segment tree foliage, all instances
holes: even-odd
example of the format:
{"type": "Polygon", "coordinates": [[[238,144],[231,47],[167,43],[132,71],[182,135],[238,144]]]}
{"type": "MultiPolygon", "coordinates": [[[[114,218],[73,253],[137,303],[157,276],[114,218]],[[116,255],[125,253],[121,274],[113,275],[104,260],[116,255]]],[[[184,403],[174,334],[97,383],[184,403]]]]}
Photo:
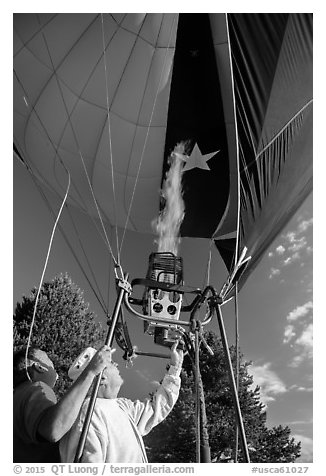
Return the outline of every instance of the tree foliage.
{"type": "MultiPolygon", "coordinates": [[[[39,297],[31,341],[31,345],[38,347],[47,352],[52,361],[60,377],[55,388],[57,394],[62,395],[71,382],[67,376],[68,368],[76,357],[85,347],[90,346],[96,347],[104,341],[105,331],[100,324],[96,322],[94,313],[89,310],[89,305],[84,300],[83,293],[66,273],[55,277],[52,281],[43,283],[39,297]]],[[[33,315],[37,290],[33,288],[29,297],[23,296],[21,303],[17,303],[13,318],[14,334],[14,351],[26,346],[33,315]]]]}
{"type": "MultiPolygon", "coordinates": [[[[203,347],[201,351],[200,368],[205,394],[207,420],[212,462],[225,462],[234,460],[235,436],[235,414],[222,345],[214,333],[210,332],[205,335],[207,342],[214,352],[213,357],[203,347]]],[[[253,388],[253,377],[248,373],[249,362],[243,362],[241,356],[239,376],[239,398],[251,462],[294,462],[300,455],[300,443],[295,442],[290,436],[291,430],[287,427],[278,426],[269,430],[266,425],[266,410],[260,399],[259,387],[253,388]]],[[[155,462],[195,462],[196,433],[195,420],[195,395],[193,374],[190,359],[186,355],[182,373],[182,385],[179,398],[171,414],[145,438],[150,461],[155,462]]],[[[239,441],[238,462],[244,461],[239,441]]],[[[235,350],[230,348],[231,357],[235,366],[235,350]]]]}

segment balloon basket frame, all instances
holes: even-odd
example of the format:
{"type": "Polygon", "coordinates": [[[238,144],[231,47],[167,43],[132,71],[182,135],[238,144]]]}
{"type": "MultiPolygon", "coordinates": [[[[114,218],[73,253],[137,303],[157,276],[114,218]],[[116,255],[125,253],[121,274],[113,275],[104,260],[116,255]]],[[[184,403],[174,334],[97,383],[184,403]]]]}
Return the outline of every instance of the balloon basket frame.
{"type": "MultiPolygon", "coordinates": [[[[149,326],[174,330],[184,342],[193,343],[196,370],[199,374],[199,350],[200,340],[210,349],[201,335],[202,327],[208,324],[216,313],[228,373],[230,388],[234,406],[237,425],[245,462],[250,462],[248,449],[235,379],[221,308],[223,301],[212,286],[206,286],[204,290],[184,286],[182,279],[175,279],[171,282],[161,281],[154,279],[149,275],[145,279],[136,278],[129,284],[127,275],[122,279],[117,280],[118,294],[112,317],[108,322],[109,326],[105,344],[111,347],[115,336],[118,343],[121,346],[116,334],[122,330],[126,331],[129,350],[124,349],[126,359],[139,355],[163,358],[170,358],[169,355],[137,351],[131,344],[123,314],[123,304],[130,313],[144,321],[149,326]],[[193,301],[188,305],[180,305],[180,312],[190,312],[189,320],[175,319],[165,316],[161,318],[139,312],[133,306],[141,306],[143,310],[148,308],[148,291],[161,291],[170,295],[176,293],[182,297],[186,292],[194,295],[193,301]],[[208,306],[208,311],[203,320],[196,320],[196,313],[205,302],[208,306]],[[133,289],[139,285],[145,288],[142,299],[138,299],[131,296],[133,289]]],[[[99,388],[102,371],[96,378],[76,452],[74,463],[81,463],[87,435],[99,388]]],[[[196,462],[210,462],[210,451],[209,446],[201,444],[200,436],[201,426],[198,416],[196,423],[197,430],[196,449],[196,462]]],[[[171,342],[159,342],[160,345],[171,346],[171,342]]],[[[198,395],[199,387],[197,379],[196,384],[196,394],[198,395]]],[[[182,276],[182,271],[178,274],[182,276]]],[[[199,414],[199,404],[197,410],[199,414]]],[[[181,348],[183,349],[183,342],[181,348]]]]}

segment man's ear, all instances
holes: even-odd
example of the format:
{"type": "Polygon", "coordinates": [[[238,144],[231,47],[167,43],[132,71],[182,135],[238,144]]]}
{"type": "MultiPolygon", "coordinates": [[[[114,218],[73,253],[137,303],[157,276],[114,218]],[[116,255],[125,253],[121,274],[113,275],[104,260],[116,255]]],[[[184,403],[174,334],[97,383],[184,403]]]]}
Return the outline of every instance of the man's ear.
{"type": "Polygon", "coordinates": [[[38,372],[40,373],[44,373],[48,371],[48,369],[44,366],[37,362],[34,362],[32,367],[38,372]]]}

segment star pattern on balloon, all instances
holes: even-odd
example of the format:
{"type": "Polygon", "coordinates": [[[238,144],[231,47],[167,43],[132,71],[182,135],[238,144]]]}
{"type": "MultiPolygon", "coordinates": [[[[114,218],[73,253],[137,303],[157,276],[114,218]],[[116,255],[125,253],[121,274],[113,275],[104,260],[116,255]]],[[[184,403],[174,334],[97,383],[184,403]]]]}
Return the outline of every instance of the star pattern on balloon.
{"type": "Polygon", "coordinates": [[[198,168],[205,170],[211,170],[207,163],[213,156],[219,152],[219,150],[208,154],[202,154],[199,147],[197,143],[196,143],[189,157],[188,155],[186,161],[184,168],[183,167],[183,172],[193,169],[198,168]]]}

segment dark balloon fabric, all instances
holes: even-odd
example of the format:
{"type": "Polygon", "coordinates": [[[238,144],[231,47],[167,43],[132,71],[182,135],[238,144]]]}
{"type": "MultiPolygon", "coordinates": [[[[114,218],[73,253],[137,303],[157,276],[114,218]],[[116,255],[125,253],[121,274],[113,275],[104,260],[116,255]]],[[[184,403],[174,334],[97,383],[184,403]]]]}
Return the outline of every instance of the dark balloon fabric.
{"type": "MultiPolygon", "coordinates": [[[[251,259],[241,279],[242,283],[257,264],[268,247],[312,190],[312,47],[312,14],[231,14],[229,18],[230,41],[235,88],[239,150],[240,190],[240,250],[246,245],[251,259]]],[[[231,263],[234,252],[228,243],[216,240],[216,245],[227,257],[226,264],[231,263]]],[[[237,207],[234,203],[234,215],[237,207]]]]}
{"type": "Polygon", "coordinates": [[[168,165],[168,156],[178,142],[185,141],[189,157],[183,172],[185,215],[181,228],[182,236],[213,239],[230,273],[244,248],[251,258],[236,276],[241,286],[261,258],[266,249],[312,190],[312,14],[156,14],[14,14],[14,136],[15,152],[41,181],[62,197],[66,188],[68,168],[72,182],[69,201],[92,215],[96,213],[89,185],[91,183],[101,213],[110,224],[144,233],[153,233],[151,223],[160,211],[160,190],[168,165]],[[236,239],[239,224],[238,248],[236,239]]]}

